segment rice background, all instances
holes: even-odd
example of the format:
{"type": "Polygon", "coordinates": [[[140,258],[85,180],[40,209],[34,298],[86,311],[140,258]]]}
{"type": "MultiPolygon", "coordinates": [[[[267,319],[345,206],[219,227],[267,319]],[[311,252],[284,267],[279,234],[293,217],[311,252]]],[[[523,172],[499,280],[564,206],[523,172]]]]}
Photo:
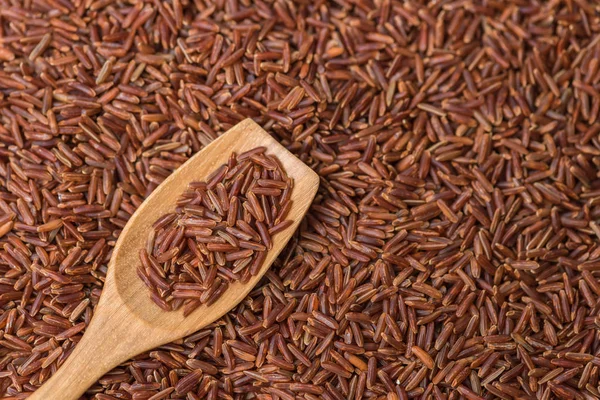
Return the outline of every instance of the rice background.
{"type": "Polygon", "coordinates": [[[598,393],[599,198],[599,6],[587,1],[259,1],[137,1],[1,0],[0,5],[0,325],[0,394],[9,399],[21,399],[50,377],[80,339],[98,301],[112,248],[127,219],[159,183],[195,152],[247,116],[253,118],[323,178],[318,196],[300,229],[262,283],[239,306],[209,328],[130,360],[98,381],[86,396],[100,400],[127,399],[441,399],[520,398],[597,399],[598,393]]]}

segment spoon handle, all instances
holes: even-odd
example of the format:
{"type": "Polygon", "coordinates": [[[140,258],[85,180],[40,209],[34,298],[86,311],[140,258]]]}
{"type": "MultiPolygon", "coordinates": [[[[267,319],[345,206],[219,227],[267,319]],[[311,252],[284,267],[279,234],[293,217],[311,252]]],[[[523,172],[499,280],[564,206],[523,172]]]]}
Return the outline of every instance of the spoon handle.
{"type": "Polygon", "coordinates": [[[127,318],[128,313],[126,307],[112,307],[98,307],[90,324],[82,338],[72,353],[51,378],[30,396],[28,400],[77,400],[93,384],[105,374],[115,367],[143,350],[142,346],[145,341],[139,334],[143,328],[136,319],[127,318]]]}

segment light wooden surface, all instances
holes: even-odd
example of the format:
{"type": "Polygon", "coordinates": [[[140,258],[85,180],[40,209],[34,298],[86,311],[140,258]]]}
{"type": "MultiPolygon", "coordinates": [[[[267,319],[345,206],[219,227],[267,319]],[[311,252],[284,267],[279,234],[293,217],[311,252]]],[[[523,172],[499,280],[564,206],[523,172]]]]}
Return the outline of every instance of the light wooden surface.
{"type": "Polygon", "coordinates": [[[31,396],[29,400],[76,400],[103,375],[121,363],[140,353],[188,335],[215,321],[243,300],[265,273],[289,240],[308,209],[317,191],[319,180],[317,174],[289,152],[252,120],[246,119],[217,139],[179,168],[154,191],[131,218],[121,234],[114,250],[101,297],[93,318],[83,337],[71,355],[52,378],[31,396]],[[277,156],[287,173],[294,181],[294,187],[291,197],[293,205],[287,217],[295,222],[286,229],[273,237],[273,248],[269,252],[259,274],[251,278],[247,284],[233,283],[222,297],[209,307],[202,306],[185,319],[181,310],[174,312],[164,312],[150,300],[148,291],[136,273],[136,267],[139,263],[138,252],[145,244],[151,225],[163,214],[173,211],[176,200],[182,193],[189,182],[203,180],[215,169],[226,162],[232,152],[240,153],[258,146],[267,146],[267,153],[277,156]]]}

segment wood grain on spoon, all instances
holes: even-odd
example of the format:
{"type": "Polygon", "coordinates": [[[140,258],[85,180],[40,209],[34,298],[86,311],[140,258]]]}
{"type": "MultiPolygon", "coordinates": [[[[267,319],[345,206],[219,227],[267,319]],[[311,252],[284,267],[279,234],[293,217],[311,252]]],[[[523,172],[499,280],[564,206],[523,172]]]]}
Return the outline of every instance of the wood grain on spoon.
{"type": "Polygon", "coordinates": [[[92,320],[83,337],[71,355],[49,381],[30,396],[30,400],[76,400],[102,376],[121,363],[140,353],[188,335],[212,323],[236,306],[254,287],[271,265],[295,231],[309,207],[317,191],[319,180],[317,174],[289,152],[252,120],[248,119],[235,126],[185,163],[159,186],[144,202],[130,219],[119,238],[113,252],[102,294],[92,320]],[[232,283],[224,294],[210,307],[202,306],[186,318],[181,310],[174,312],[165,312],[153,303],[146,288],[136,273],[139,251],[144,245],[154,222],[161,216],[174,210],[176,201],[190,182],[205,180],[208,175],[227,161],[232,152],[238,154],[259,146],[267,147],[266,153],[277,157],[284,169],[294,182],[291,198],[293,205],[286,219],[294,221],[290,226],[273,237],[273,248],[269,250],[260,272],[245,284],[238,282],[232,283]]]}

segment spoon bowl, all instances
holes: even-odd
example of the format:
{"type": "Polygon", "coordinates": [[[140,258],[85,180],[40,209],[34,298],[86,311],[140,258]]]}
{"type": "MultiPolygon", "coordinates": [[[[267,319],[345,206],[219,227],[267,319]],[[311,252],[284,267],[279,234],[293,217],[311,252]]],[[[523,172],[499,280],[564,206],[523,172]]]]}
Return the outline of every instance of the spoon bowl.
{"type": "Polygon", "coordinates": [[[114,367],[138,354],[169,342],[179,339],[205,327],[221,317],[242,301],[263,276],[290,239],[307,211],[318,189],[319,179],[318,175],[273,138],[251,119],[246,119],[215,140],[181,166],[152,192],[130,219],[120,235],[112,254],[102,294],[89,326],[70,356],[53,376],[28,399],[35,400],[76,400],[95,382],[114,367]],[[163,215],[175,209],[177,200],[190,182],[205,180],[220,165],[225,164],[232,153],[238,154],[260,146],[265,147],[267,154],[275,155],[294,184],[291,195],[292,206],[287,216],[292,224],[274,236],[272,249],[268,250],[265,260],[258,274],[250,278],[247,283],[233,282],[218,300],[209,306],[202,305],[185,318],[182,310],[170,312],[163,310],[152,301],[146,288],[136,272],[136,267],[139,263],[139,251],[144,247],[153,223],[163,215]]]}

